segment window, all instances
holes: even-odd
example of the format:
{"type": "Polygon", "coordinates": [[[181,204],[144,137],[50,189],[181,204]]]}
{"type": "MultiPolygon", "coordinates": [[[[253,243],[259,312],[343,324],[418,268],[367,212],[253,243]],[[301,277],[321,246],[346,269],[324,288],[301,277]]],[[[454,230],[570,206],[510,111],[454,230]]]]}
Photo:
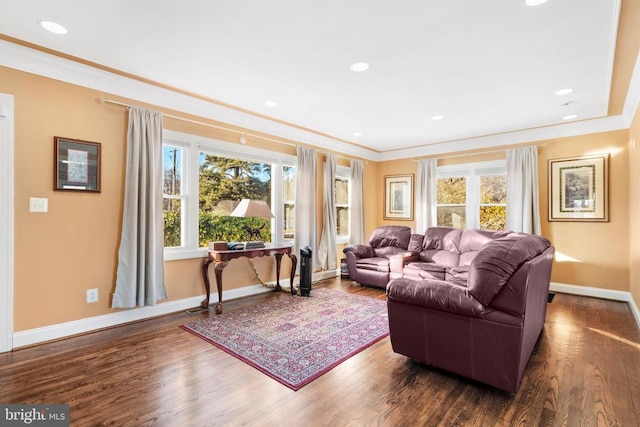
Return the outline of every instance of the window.
{"type": "Polygon", "coordinates": [[[263,218],[242,218],[230,216],[240,200],[244,199],[263,200],[271,205],[272,164],[216,155],[207,150],[199,152],[199,246],[204,247],[211,241],[245,241],[249,239],[245,227],[259,230],[260,238],[255,240],[272,241],[271,221],[263,218]]]}
{"type": "Polygon", "coordinates": [[[295,176],[296,170],[295,166],[283,166],[283,207],[284,229],[284,238],[290,240],[294,240],[295,220],[295,176]]]}
{"type": "Polygon", "coordinates": [[[181,220],[184,218],[183,209],[186,204],[186,192],[183,186],[183,156],[184,148],[174,145],[163,145],[163,207],[164,227],[165,231],[164,236],[164,247],[179,247],[184,246],[183,235],[184,226],[181,220]]]}
{"type": "Polygon", "coordinates": [[[505,161],[496,161],[462,165],[439,167],[436,174],[437,222],[438,226],[446,226],[458,228],[479,228],[493,230],[503,230],[505,226],[506,212],[506,166],[505,161]]]}
{"type": "Polygon", "coordinates": [[[295,157],[262,149],[231,144],[206,138],[164,130],[164,211],[165,233],[165,259],[178,259],[202,256],[202,249],[211,241],[243,241],[248,239],[247,228],[259,229],[261,241],[280,242],[293,238],[295,224],[293,220],[295,209],[295,157]],[[241,218],[228,216],[242,198],[265,200],[270,207],[274,216],[272,220],[257,218],[241,218]]]}
{"type": "Polygon", "coordinates": [[[338,243],[348,242],[349,236],[350,203],[350,193],[349,189],[350,185],[350,168],[342,166],[336,167],[335,190],[336,212],[336,224],[337,226],[336,233],[338,243]]]}

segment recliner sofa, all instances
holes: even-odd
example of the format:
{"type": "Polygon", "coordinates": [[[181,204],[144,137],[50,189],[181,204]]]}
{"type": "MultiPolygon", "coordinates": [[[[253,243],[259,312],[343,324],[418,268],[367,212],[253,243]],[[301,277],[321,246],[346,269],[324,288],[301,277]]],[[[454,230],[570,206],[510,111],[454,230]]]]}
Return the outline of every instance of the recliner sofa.
{"type": "Polygon", "coordinates": [[[395,256],[410,255],[407,251],[412,233],[411,228],[404,226],[383,226],[375,229],[370,236],[368,245],[350,245],[344,248],[343,252],[346,256],[350,279],[364,285],[385,288],[390,279],[390,259],[395,256]]]}

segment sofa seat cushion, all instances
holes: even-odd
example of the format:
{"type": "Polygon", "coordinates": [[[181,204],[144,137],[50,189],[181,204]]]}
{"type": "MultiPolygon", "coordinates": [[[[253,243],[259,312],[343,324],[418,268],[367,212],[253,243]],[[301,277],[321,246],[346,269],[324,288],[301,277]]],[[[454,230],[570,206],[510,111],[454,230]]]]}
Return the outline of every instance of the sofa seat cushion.
{"type": "Polygon", "coordinates": [[[468,293],[466,287],[457,285],[453,283],[435,279],[413,280],[408,278],[392,279],[387,286],[386,292],[388,300],[405,304],[474,317],[481,317],[485,312],[485,307],[468,293]]]}
{"type": "Polygon", "coordinates": [[[420,251],[419,260],[425,262],[432,263],[440,265],[444,267],[455,267],[459,265],[460,254],[446,250],[431,249],[420,251]]]}
{"type": "Polygon", "coordinates": [[[357,260],[356,264],[357,268],[367,270],[377,271],[382,272],[389,272],[389,259],[385,257],[373,257],[371,258],[365,258],[357,260]]]}
{"type": "Polygon", "coordinates": [[[411,262],[404,266],[403,275],[408,277],[424,279],[433,279],[444,280],[446,275],[446,268],[440,265],[434,263],[424,262],[411,262]]]}
{"type": "Polygon", "coordinates": [[[512,233],[507,236],[496,239],[487,243],[478,253],[471,265],[468,277],[468,288],[470,293],[479,301],[485,305],[489,305],[516,270],[524,263],[545,251],[550,245],[549,241],[541,236],[518,233],[512,233]]]}
{"type": "Polygon", "coordinates": [[[447,268],[446,273],[445,280],[449,281],[453,281],[457,283],[462,283],[466,286],[468,279],[469,267],[462,266],[460,267],[447,268]]]}

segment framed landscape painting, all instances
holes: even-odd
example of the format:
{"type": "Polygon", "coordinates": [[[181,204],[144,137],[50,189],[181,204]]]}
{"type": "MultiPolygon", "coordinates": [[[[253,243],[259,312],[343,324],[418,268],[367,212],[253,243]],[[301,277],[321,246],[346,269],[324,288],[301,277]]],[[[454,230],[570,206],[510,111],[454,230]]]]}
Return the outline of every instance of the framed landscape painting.
{"type": "Polygon", "coordinates": [[[384,177],[385,183],[385,198],[384,219],[413,220],[413,174],[407,175],[392,175],[384,177]]]}
{"type": "Polygon", "coordinates": [[[549,221],[584,221],[605,222],[609,221],[608,202],[608,173],[609,153],[600,155],[572,158],[549,160],[549,221]]]}

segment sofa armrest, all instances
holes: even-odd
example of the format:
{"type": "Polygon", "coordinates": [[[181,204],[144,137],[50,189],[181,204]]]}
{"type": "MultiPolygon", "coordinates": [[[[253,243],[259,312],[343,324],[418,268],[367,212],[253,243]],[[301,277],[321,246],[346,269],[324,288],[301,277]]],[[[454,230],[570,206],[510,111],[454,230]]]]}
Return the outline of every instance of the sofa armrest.
{"type": "Polygon", "coordinates": [[[415,280],[402,278],[390,281],[386,290],[388,301],[396,302],[406,304],[473,317],[481,317],[485,312],[485,306],[468,293],[466,288],[447,282],[433,279],[421,280],[415,280]]]}
{"type": "Polygon", "coordinates": [[[343,253],[352,252],[356,259],[367,258],[371,258],[376,256],[374,249],[370,246],[357,244],[358,245],[351,245],[347,246],[343,249],[343,253]]]}

